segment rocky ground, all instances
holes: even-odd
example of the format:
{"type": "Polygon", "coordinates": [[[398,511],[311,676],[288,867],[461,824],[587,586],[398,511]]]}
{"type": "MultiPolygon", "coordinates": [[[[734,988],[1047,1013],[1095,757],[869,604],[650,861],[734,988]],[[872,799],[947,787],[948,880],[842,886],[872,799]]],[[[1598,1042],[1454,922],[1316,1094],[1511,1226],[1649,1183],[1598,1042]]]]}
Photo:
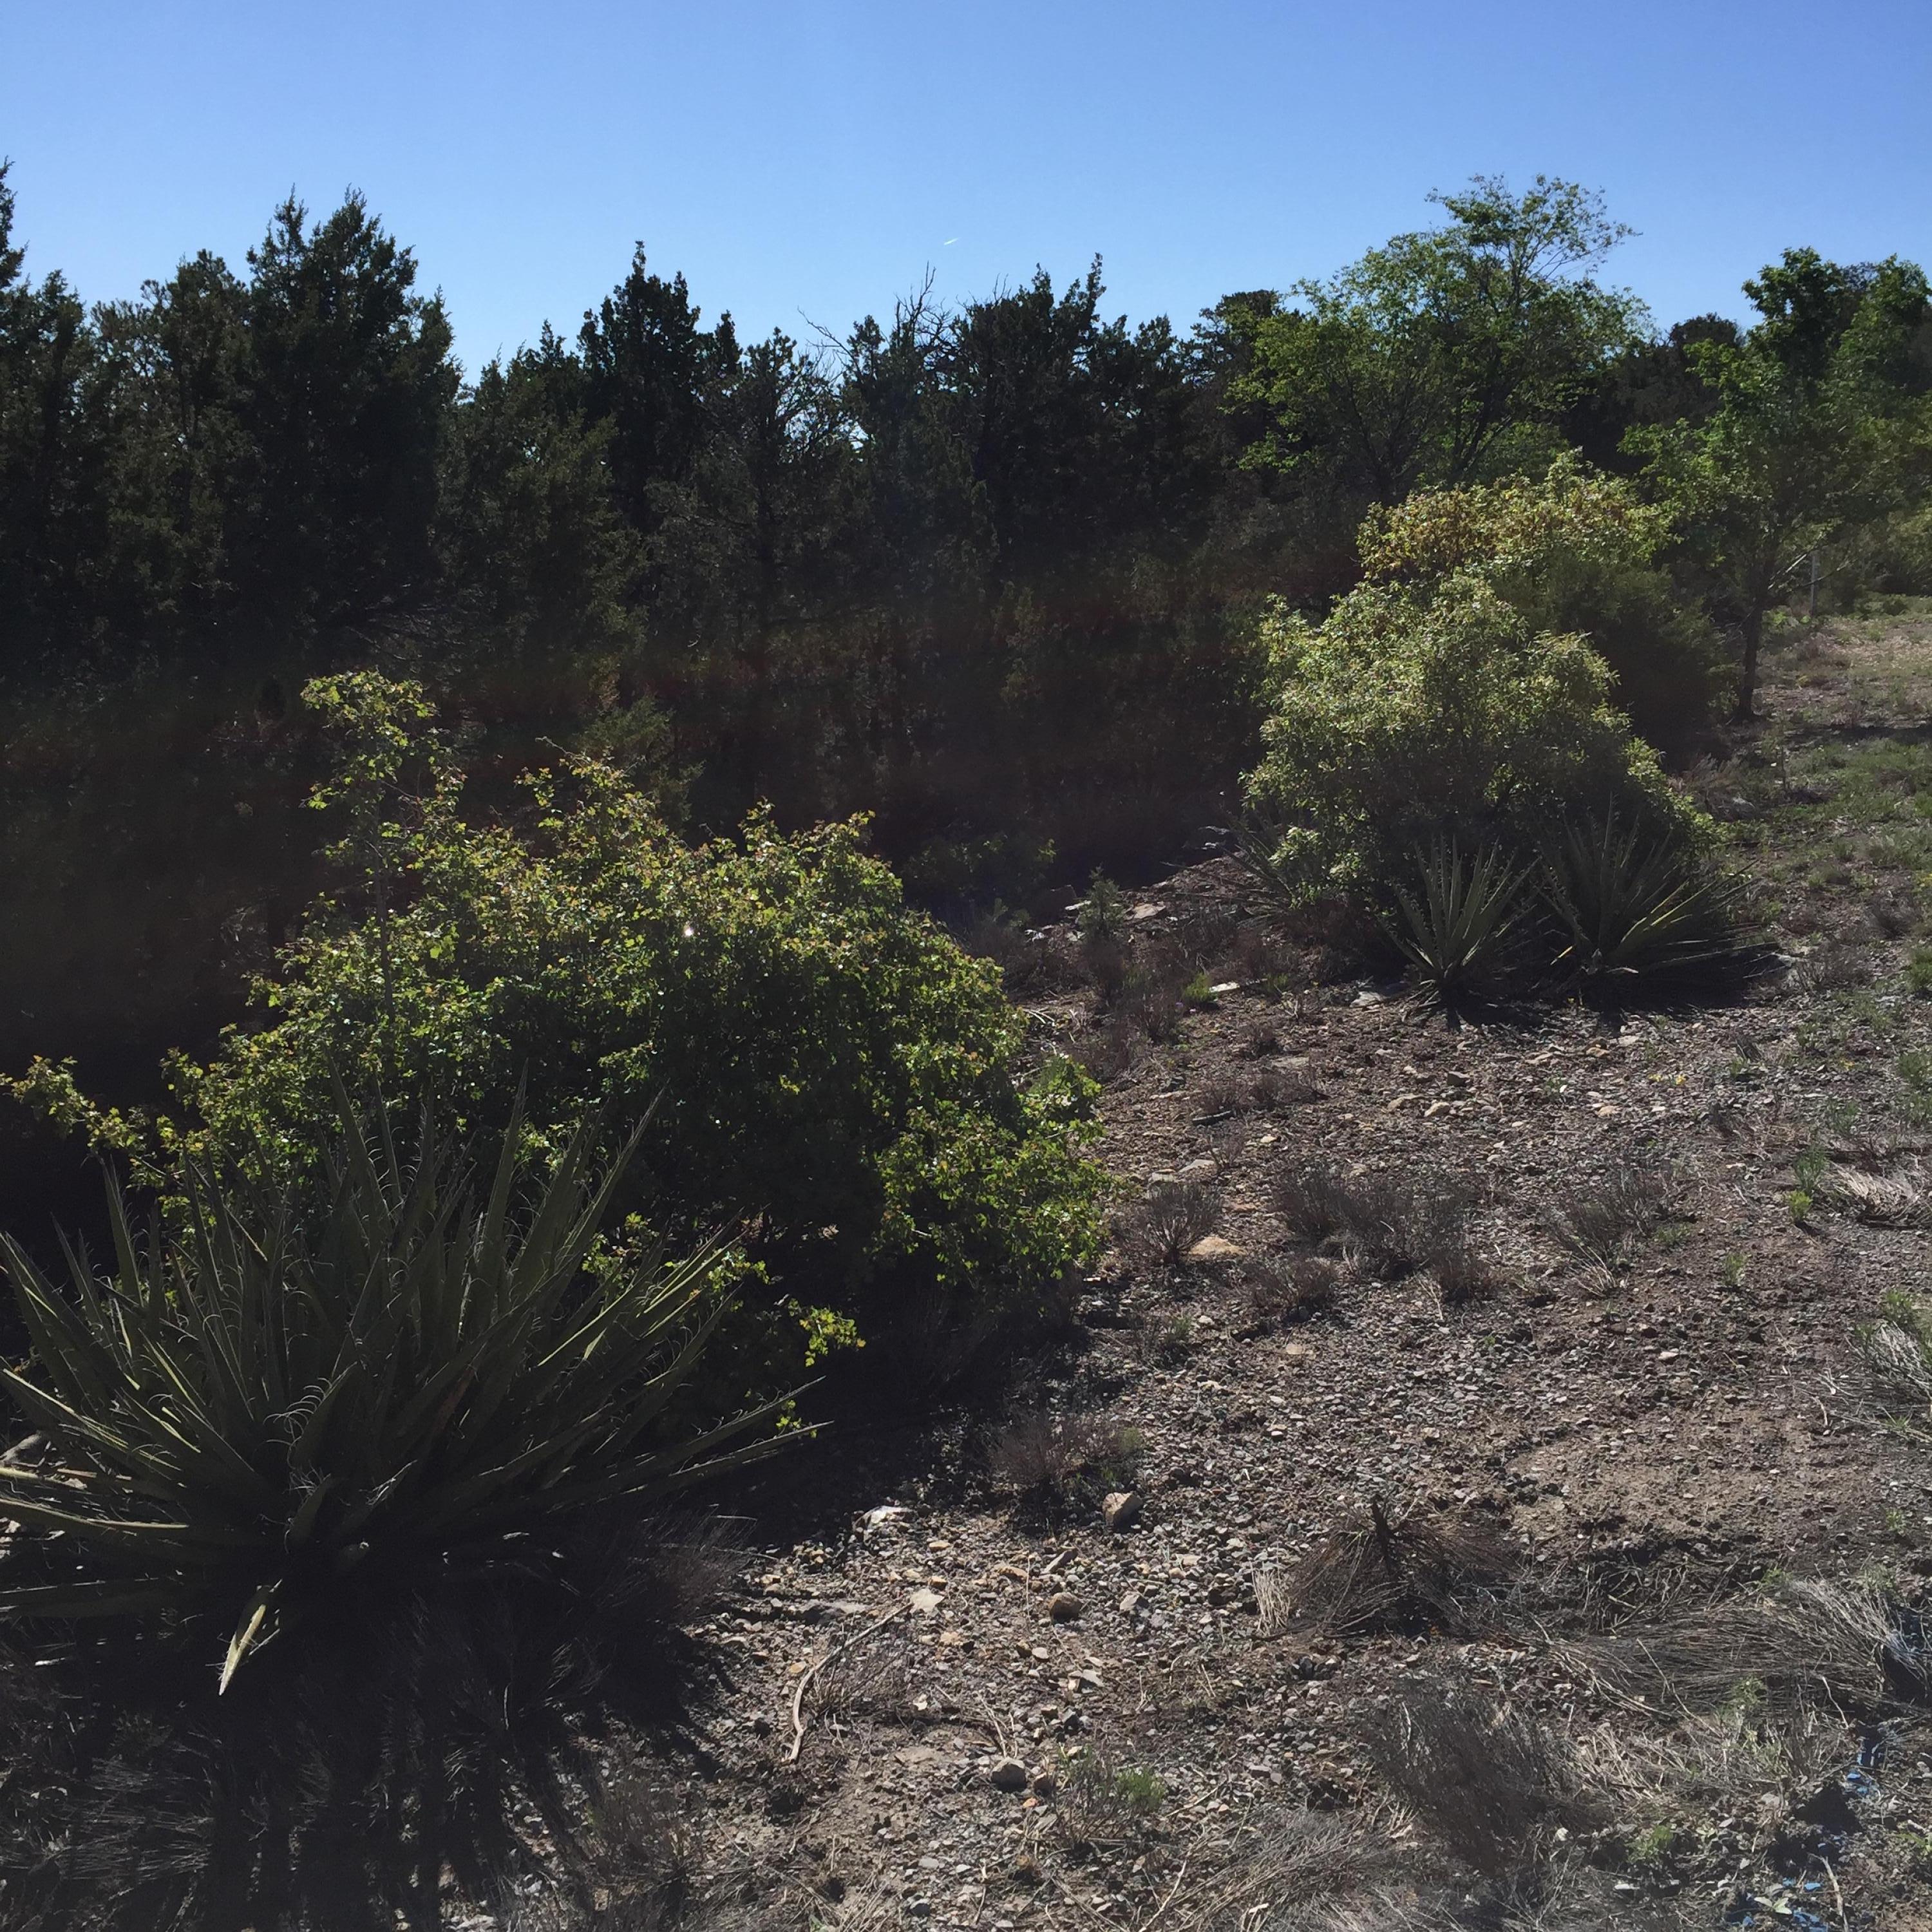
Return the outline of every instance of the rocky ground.
{"type": "Polygon", "coordinates": [[[1039,1928],[1720,1925],[1932,1928],[1932,1734],[1916,1708],[1918,1606],[1932,1576],[1932,1444],[1871,1370],[1867,1336],[1888,1296],[1926,1293],[1925,1156],[1932,1140],[1932,964],[1920,937],[1932,893],[1932,616],[1906,614],[1797,633],[1775,653],[1764,724],[1691,781],[1719,816],[1783,968],[1726,1002],[1614,1013],[1570,1004],[1447,1022],[1384,982],[1342,977],[1271,940],[1231,861],[1193,868],[1130,904],[1122,960],[1185,958],[1184,1018],[1137,1028],[1108,1021],[1070,928],[1011,946],[1012,980],[1042,1032],[1106,1074],[1101,1154],[1121,1183],[1119,1240],[1058,1342],[1013,1370],[1000,1400],[824,1444],[815,1539],[756,1549],[737,1594],[706,1631],[728,1660],[728,1690],[654,1798],[662,1847],[615,1889],[679,1881],[723,1923],[1039,1928]],[[1400,1252],[1308,1233],[1310,1168],[1396,1202],[1460,1202],[1400,1252]]]}

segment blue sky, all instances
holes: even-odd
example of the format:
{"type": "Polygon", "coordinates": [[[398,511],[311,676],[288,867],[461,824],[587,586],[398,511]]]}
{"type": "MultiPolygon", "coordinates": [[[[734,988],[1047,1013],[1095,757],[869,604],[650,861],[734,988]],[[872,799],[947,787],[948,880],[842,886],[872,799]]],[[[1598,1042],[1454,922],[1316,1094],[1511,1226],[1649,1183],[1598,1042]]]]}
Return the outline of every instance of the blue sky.
{"type": "Polygon", "coordinates": [[[548,4],[241,0],[13,0],[0,58],[0,154],[10,155],[31,271],[62,268],[90,298],[124,296],[201,246],[239,260],[291,186],[319,211],[358,186],[448,298],[466,363],[532,338],[546,317],[567,328],[621,276],[640,238],[659,269],[682,268],[707,314],[729,307],[747,332],[845,326],[934,273],[942,296],[982,294],[1046,266],[1062,281],[1104,255],[1112,311],[1189,317],[1221,293],[1327,272],[1390,233],[1429,220],[1424,195],[1480,172],[1560,175],[1603,189],[1614,214],[1641,231],[1612,265],[1661,320],[1740,307],[1739,281],[1786,245],[1807,242],[1843,260],[1899,252],[1932,264],[1932,0],[1843,0],[1830,9],[1770,0],[1304,2],[872,0],[550,0],[548,4]]]}

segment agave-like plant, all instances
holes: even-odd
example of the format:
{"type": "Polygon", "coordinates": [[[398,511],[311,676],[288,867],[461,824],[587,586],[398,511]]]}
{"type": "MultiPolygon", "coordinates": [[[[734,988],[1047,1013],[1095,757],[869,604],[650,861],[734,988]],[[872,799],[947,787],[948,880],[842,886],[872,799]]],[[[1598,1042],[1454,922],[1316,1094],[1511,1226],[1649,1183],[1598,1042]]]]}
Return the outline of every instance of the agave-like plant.
{"type": "Polygon", "coordinates": [[[1511,862],[1498,848],[1488,844],[1466,858],[1454,841],[1442,840],[1415,856],[1420,891],[1400,885],[1394,889],[1398,916],[1383,921],[1384,930],[1407,961],[1414,975],[1436,998],[1447,1002],[1470,994],[1493,982],[1508,962],[1525,905],[1526,868],[1511,862]]]}
{"type": "Polygon", "coordinates": [[[1597,824],[1569,826],[1545,865],[1541,890],[1564,936],[1555,964],[1579,980],[1594,982],[1713,971],[1744,962],[1748,952],[1742,881],[1715,871],[1681,841],[1646,836],[1637,828],[1607,818],[1597,824]]]}
{"type": "Polygon", "coordinates": [[[598,1228],[636,1140],[599,1175],[591,1171],[596,1122],[583,1122],[530,1206],[520,1207],[516,1118],[483,1199],[428,1119],[407,1160],[381,1111],[366,1125],[348,1113],[322,1211],[304,1216],[286,1189],[188,1170],[180,1228],[138,1240],[117,1190],[109,1190],[116,1267],[104,1274],[69,1246],[68,1284],[58,1288],[15,1242],[0,1241],[33,1348],[26,1369],[0,1368],[0,1383],[48,1439],[52,1462],[0,1464],[0,1516],[60,1538],[30,1540],[74,1558],[20,1577],[30,1546],[0,1569],[0,1614],[68,1618],[171,1611],[233,1620],[220,1685],[275,1635],[433,1561],[471,1564],[481,1575],[528,1560],[532,1533],[594,1505],[656,1497],[773,1447],[772,1402],[680,1438],[664,1427],[666,1411],[729,1301],[734,1262],[722,1238],[674,1262],[656,1255],[591,1268],[598,1228]]]}

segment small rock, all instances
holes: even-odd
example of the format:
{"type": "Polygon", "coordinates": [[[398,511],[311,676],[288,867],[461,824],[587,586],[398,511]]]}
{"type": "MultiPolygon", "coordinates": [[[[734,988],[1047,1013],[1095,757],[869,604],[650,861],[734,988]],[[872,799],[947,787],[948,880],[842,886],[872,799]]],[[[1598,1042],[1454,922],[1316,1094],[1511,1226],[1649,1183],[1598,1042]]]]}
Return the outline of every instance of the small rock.
{"type": "Polygon", "coordinates": [[[1043,1798],[1052,1798],[1057,1790],[1057,1783],[1052,1772],[1042,1769],[1034,1774],[1030,1781],[1030,1789],[1034,1796],[1043,1798]]]}
{"type": "Polygon", "coordinates": [[[1434,1118],[1449,1109],[1451,1104],[1448,1100],[1438,1099],[1430,1102],[1424,1111],[1424,1118],[1426,1119],[1434,1118]]]}
{"type": "Polygon", "coordinates": [[[1292,1342],[1286,1346],[1280,1352],[1282,1360],[1292,1365],[1304,1365],[1313,1358],[1314,1351],[1310,1345],[1302,1342],[1292,1342]]]}
{"type": "Polygon", "coordinates": [[[1210,1234],[1198,1240],[1186,1252],[1186,1259],[1197,1264],[1219,1263],[1241,1258],[1245,1251],[1237,1244],[1220,1235],[1210,1234]]]}
{"type": "Polygon", "coordinates": [[[1211,996],[1219,998],[1238,992],[1240,989],[1240,982],[1230,981],[1212,984],[1208,990],[1211,996]]]}
{"type": "Polygon", "coordinates": [[[1108,1529],[1117,1532],[1127,1530],[1139,1520],[1142,1508],[1142,1500],[1138,1491],[1110,1492],[1103,1500],[1102,1508],[1103,1520],[1108,1529]]]}
{"type": "Polygon", "coordinates": [[[910,1606],[916,1614],[929,1614],[940,1607],[941,1599],[938,1592],[931,1588],[919,1588],[910,1592],[910,1606]]]}
{"type": "Polygon", "coordinates": [[[1004,1791],[1017,1792],[1025,1790],[1029,1782],[1029,1774],[1026,1766],[1018,1760],[1010,1757],[1002,1757],[994,1761],[988,1768],[986,1774],[988,1780],[994,1788],[1004,1791]]]}
{"type": "Polygon", "coordinates": [[[1084,1612],[1084,1604],[1078,1596],[1069,1592],[1060,1592],[1054,1594],[1048,1601],[1047,1612],[1051,1620],[1056,1622],[1066,1622],[1077,1620],[1084,1612]]]}
{"type": "Polygon", "coordinates": [[[1118,1609],[1122,1614],[1131,1616],[1138,1610],[1142,1600],[1142,1594],[1137,1589],[1130,1588],[1124,1593],[1119,1602],[1118,1609]]]}
{"type": "Polygon", "coordinates": [[[1219,1172],[1216,1161],[1203,1156],[1189,1162],[1179,1168],[1177,1178],[1180,1181],[1198,1183],[1214,1180],[1219,1172]]]}

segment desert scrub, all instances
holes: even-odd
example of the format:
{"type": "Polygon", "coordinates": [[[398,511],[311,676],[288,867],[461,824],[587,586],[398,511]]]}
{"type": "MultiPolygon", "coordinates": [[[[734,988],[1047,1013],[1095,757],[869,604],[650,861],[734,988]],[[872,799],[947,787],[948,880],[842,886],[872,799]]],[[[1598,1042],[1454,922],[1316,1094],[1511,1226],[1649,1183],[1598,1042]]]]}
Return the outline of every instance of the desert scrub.
{"type": "Polygon", "coordinates": [[[1558,464],[1544,482],[1418,493],[1398,508],[1374,513],[1361,533],[1364,579],[1316,625],[1276,604],[1261,621],[1271,669],[1272,710],[1264,726],[1264,755],[1246,787],[1252,812],[1278,829],[1272,863],[1280,878],[1377,902],[1409,869],[1412,853],[1445,836],[1472,852],[1489,842],[1533,856],[1550,824],[1610,811],[1647,835],[1705,840],[1708,822],[1667,785],[1655,755],[1616,707],[1611,668],[1583,635],[1539,627],[1544,606],[1525,586],[1595,562],[1641,564],[1661,533],[1625,484],[1558,464]]]}
{"type": "Polygon", "coordinates": [[[536,1151],[554,1154],[586,1108],[596,1108],[613,1147],[646,1124],[616,1211],[641,1216],[646,1234],[677,1240],[741,1222],[749,1256],[799,1307],[870,1326],[922,1297],[1025,1310],[1099,1252],[1101,1170],[1083,1156],[1095,1090],[1088,1076],[1060,1059],[1028,1070],[1023,1018],[1004,998],[996,964],[969,958],[934,922],[907,907],[894,874],[865,852],[859,820],[789,836],[755,814],[736,838],[691,847],[670,833],[648,800],[610,769],[583,760],[526,777],[518,822],[472,824],[460,811],[461,778],[423,724],[423,704],[411,689],[365,674],[309,687],[343,748],[339,776],[316,796],[340,826],[338,890],[317,903],[260,995],[258,1024],[228,1032],[212,1061],[173,1064],[182,1113],[160,1126],[164,1148],[313,1177],[334,1128],[338,1087],[406,1100],[428,1091],[469,1132],[501,1130],[523,1088],[526,1135],[536,1151]]]}

